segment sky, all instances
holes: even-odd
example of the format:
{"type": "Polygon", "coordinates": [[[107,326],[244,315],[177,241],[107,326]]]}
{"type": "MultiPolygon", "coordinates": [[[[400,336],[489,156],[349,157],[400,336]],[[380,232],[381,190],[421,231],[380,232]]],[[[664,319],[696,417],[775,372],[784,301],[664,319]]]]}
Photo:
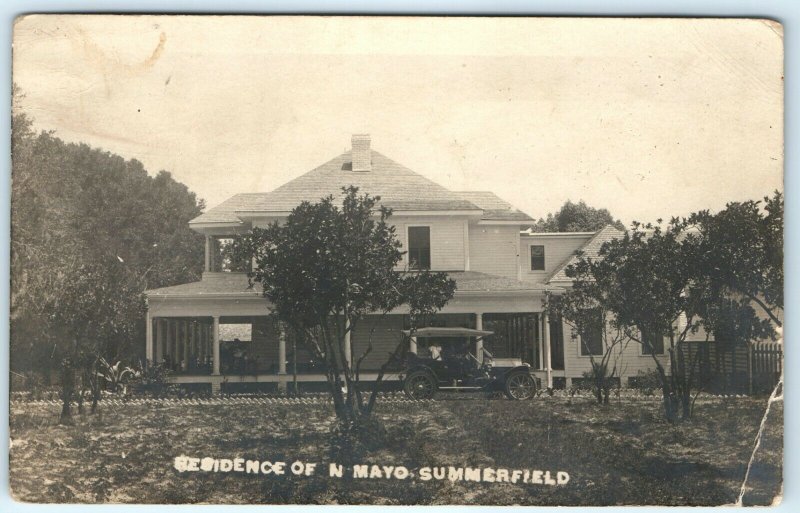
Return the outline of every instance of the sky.
{"type": "Polygon", "coordinates": [[[757,199],[783,187],[783,27],[764,20],[519,18],[144,16],[35,15],[19,18],[14,26],[13,79],[26,96],[15,106],[33,118],[37,129],[52,130],[65,141],[83,142],[142,162],[152,175],[166,169],[213,207],[238,192],[266,192],[348,150],[352,133],[370,133],[374,149],[452,190],[490,190],[536,219],[556,210],[568,199],[606,208],[625,223],[682,215],[701,209],[717,210],[730,201],[757,199]]]}

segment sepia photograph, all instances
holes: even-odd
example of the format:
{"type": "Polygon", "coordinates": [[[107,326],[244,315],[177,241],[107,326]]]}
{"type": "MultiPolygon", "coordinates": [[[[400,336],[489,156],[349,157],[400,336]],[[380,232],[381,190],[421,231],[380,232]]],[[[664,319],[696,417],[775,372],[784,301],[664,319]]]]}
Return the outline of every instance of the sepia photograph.
{"type": "Polygon", "coordinates": [[[784,151],[784,34],[777,20],[735,18],[668,18],[28,14],[13,23],[11,159],[9,477],[11,498],[23,503],[614,506],[767,506],[780,504],[783,495],[784,151]]]}

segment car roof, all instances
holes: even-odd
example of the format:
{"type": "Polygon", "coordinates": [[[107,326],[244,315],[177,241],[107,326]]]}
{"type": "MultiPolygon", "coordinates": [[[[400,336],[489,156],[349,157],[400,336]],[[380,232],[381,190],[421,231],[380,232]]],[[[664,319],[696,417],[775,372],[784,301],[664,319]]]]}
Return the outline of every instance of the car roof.
{"type": "Polygon", "coordinates": [[[405,335],[417,338],[423,338],[440,337],[444,338],[448,337],[452,338],[475,337],[485,337],[495,334],[491,331],[480,330],[458,327],[428,327],[424,328],[420,328],[413,332],[410,330],[402,330],[405,335]]]}

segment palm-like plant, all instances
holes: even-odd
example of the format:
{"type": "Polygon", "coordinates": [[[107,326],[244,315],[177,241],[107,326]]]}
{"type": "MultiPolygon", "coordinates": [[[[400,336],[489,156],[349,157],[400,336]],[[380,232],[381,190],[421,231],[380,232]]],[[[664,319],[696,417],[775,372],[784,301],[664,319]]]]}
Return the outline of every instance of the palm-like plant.
{"type": "Polygon", "coordinates": [[[124,390],[128,380],[135,375],[135,371],[129,367],[122,368],[121,361],[117,361],[114,365],[110,364],[102,357],[99,360],[99,369],[97,372],[97,376],[105,380],[108,389],[112,392],[116,392],[124,390]]]}

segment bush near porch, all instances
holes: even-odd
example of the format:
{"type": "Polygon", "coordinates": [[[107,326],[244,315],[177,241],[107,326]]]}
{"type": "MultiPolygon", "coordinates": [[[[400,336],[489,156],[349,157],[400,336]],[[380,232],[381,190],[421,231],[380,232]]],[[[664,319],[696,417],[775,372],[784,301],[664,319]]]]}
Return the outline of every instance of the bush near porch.
{"type": "MultiPolygon", "coordinates": [[[[156,503],[303,503],[595,505],[632,504],[709,505],[732,503],[736,499],[766,402],[763,398],[705,398],[698,404],[699,414],[690,421],[671,426],[663,420],[659,400],[626,398],[606,407],[596,407],[589,398],[541,397],[525,403],[457,395],[434,402],[380,402],[377,412],[389,429],[386,447],[363,456],[362,462],[409,467],[444,465],[562,470],[570,473],[570,484],[555,488],[534,485],[410,480],[355,480],[351,482],[327,477],[331,428],[335,420],[329,404],[196,404],[102,405],[96,415],[76,416],[74,427],[57,425],[57,408],[13,402],[11,409],[10,483],[13,496],[21,501],[156,503]],[[179,472],[173,469],[173,458],[181,454],[280,461],[302,460],[320,463],[319,476],[278,478],[261,475],[179,472]]],[[[781,485],[782,403],[774,403],[767,431],[753,469],[746,503],[769,504],[781,485]]]]}

